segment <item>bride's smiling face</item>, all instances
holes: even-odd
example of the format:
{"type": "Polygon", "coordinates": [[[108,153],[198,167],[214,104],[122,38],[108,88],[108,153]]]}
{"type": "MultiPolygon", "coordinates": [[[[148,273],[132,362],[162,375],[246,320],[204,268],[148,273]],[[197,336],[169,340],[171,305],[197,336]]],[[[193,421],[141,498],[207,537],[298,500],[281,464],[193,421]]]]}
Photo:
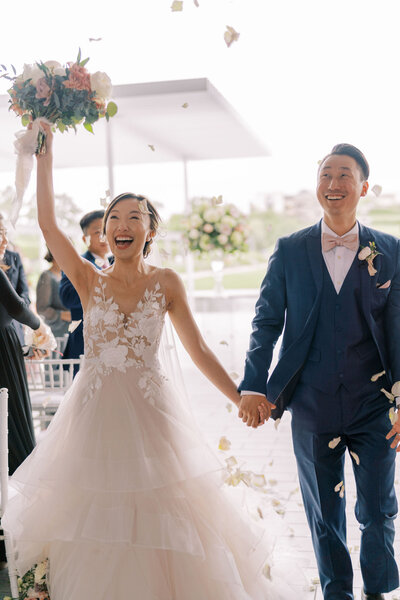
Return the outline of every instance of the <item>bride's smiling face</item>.
{"type": "Polygon", "coordinates": [[[143,209],[144,203],[132,198],[126,198],[116,203],[109,213],[107,220],[105,229],[106,235],[111,251],[115,257],[128,258],[138,255],[142,257],[145,244],[153,237],[154,233],[151,229],[150,223],[150,215],[143,209]]]}

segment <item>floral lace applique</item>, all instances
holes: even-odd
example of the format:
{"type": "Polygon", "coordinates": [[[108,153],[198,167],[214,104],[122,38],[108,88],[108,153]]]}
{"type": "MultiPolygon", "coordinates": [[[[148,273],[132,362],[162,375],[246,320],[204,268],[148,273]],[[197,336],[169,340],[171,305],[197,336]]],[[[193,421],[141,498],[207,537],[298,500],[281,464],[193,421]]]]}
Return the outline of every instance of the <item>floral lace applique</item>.
{"type": "Polygon", "coordinates": [[[165,297],[157,281],[153,289],[146,289],[142,298],[138,303],[134,311],[127,315],[122,312],[112,296],[107,298],[106,293],[107,282],[104,275],[100,274],[97,284],[94,289],[93,303],[87,311],[84,321],[85,367],[89,372],[91,397],[96,389],[100,389],[103,377],[109,375],[114,369],[125,373],[128,368],[135,367],[144,371],[139,376],[139,381],[148,380],[159,381],[160,373],[156,373],[158,364],[157,353],[161,337],[166,307],[165,297]]]}

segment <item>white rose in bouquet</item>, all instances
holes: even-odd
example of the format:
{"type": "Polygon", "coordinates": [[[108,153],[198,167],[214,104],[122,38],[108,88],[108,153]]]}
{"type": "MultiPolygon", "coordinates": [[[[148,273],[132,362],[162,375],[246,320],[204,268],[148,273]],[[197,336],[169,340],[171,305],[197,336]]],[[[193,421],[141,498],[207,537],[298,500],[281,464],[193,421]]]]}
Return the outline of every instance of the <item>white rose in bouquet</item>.
{"type": "Polygon", "coordinates": [[[112,86],[111,81],[107,74],[103,72],[98,71],[90,75],[90,81],[91,89],[95,92],[97,96],[103,99],[108,99],[111,95],[112,90],[112,86]]]}
{"type": "Polygon", "coordinates": [[[37,82],[44,76],[43,72],[40,68],[35,65],[28,64],[24,64],[23,72],[21,76],[22,81],[26,81],[31,78],[31,83],[36,86],[37,82]]]}

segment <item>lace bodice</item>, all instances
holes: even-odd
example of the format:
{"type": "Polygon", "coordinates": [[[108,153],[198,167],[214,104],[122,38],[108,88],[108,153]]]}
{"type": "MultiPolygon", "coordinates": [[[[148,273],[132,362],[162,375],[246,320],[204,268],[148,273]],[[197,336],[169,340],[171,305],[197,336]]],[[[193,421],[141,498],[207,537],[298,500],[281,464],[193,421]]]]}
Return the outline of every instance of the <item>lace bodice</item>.
{"type": "Polygon", "coordinates": [[[151,368],[157,364],[157,354],[163,327],[166,307],[165,297],[158,282],[154,283],[151,289],[147,288],[134,310],[128,316],[122,312],[112,296],[107,295],[107,276],[100,272],[95,285],[92,298],[85,313],[84,326],[85,363],[94,366],[97,372],[106,375],[115,369],[124,372],[130,367],[143,368],[151,368]]]}

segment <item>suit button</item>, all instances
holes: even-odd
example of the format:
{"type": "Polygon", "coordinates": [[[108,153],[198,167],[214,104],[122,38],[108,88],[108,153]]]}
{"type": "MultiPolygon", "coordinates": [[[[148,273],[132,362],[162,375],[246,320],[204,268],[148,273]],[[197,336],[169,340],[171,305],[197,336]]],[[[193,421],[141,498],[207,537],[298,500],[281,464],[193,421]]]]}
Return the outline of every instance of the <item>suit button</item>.
{"type": "Polygon", "coordinates": [[[340,379],[343,379],[344,376],[343,373],[340,373],[339,376],[340,379]]]}

